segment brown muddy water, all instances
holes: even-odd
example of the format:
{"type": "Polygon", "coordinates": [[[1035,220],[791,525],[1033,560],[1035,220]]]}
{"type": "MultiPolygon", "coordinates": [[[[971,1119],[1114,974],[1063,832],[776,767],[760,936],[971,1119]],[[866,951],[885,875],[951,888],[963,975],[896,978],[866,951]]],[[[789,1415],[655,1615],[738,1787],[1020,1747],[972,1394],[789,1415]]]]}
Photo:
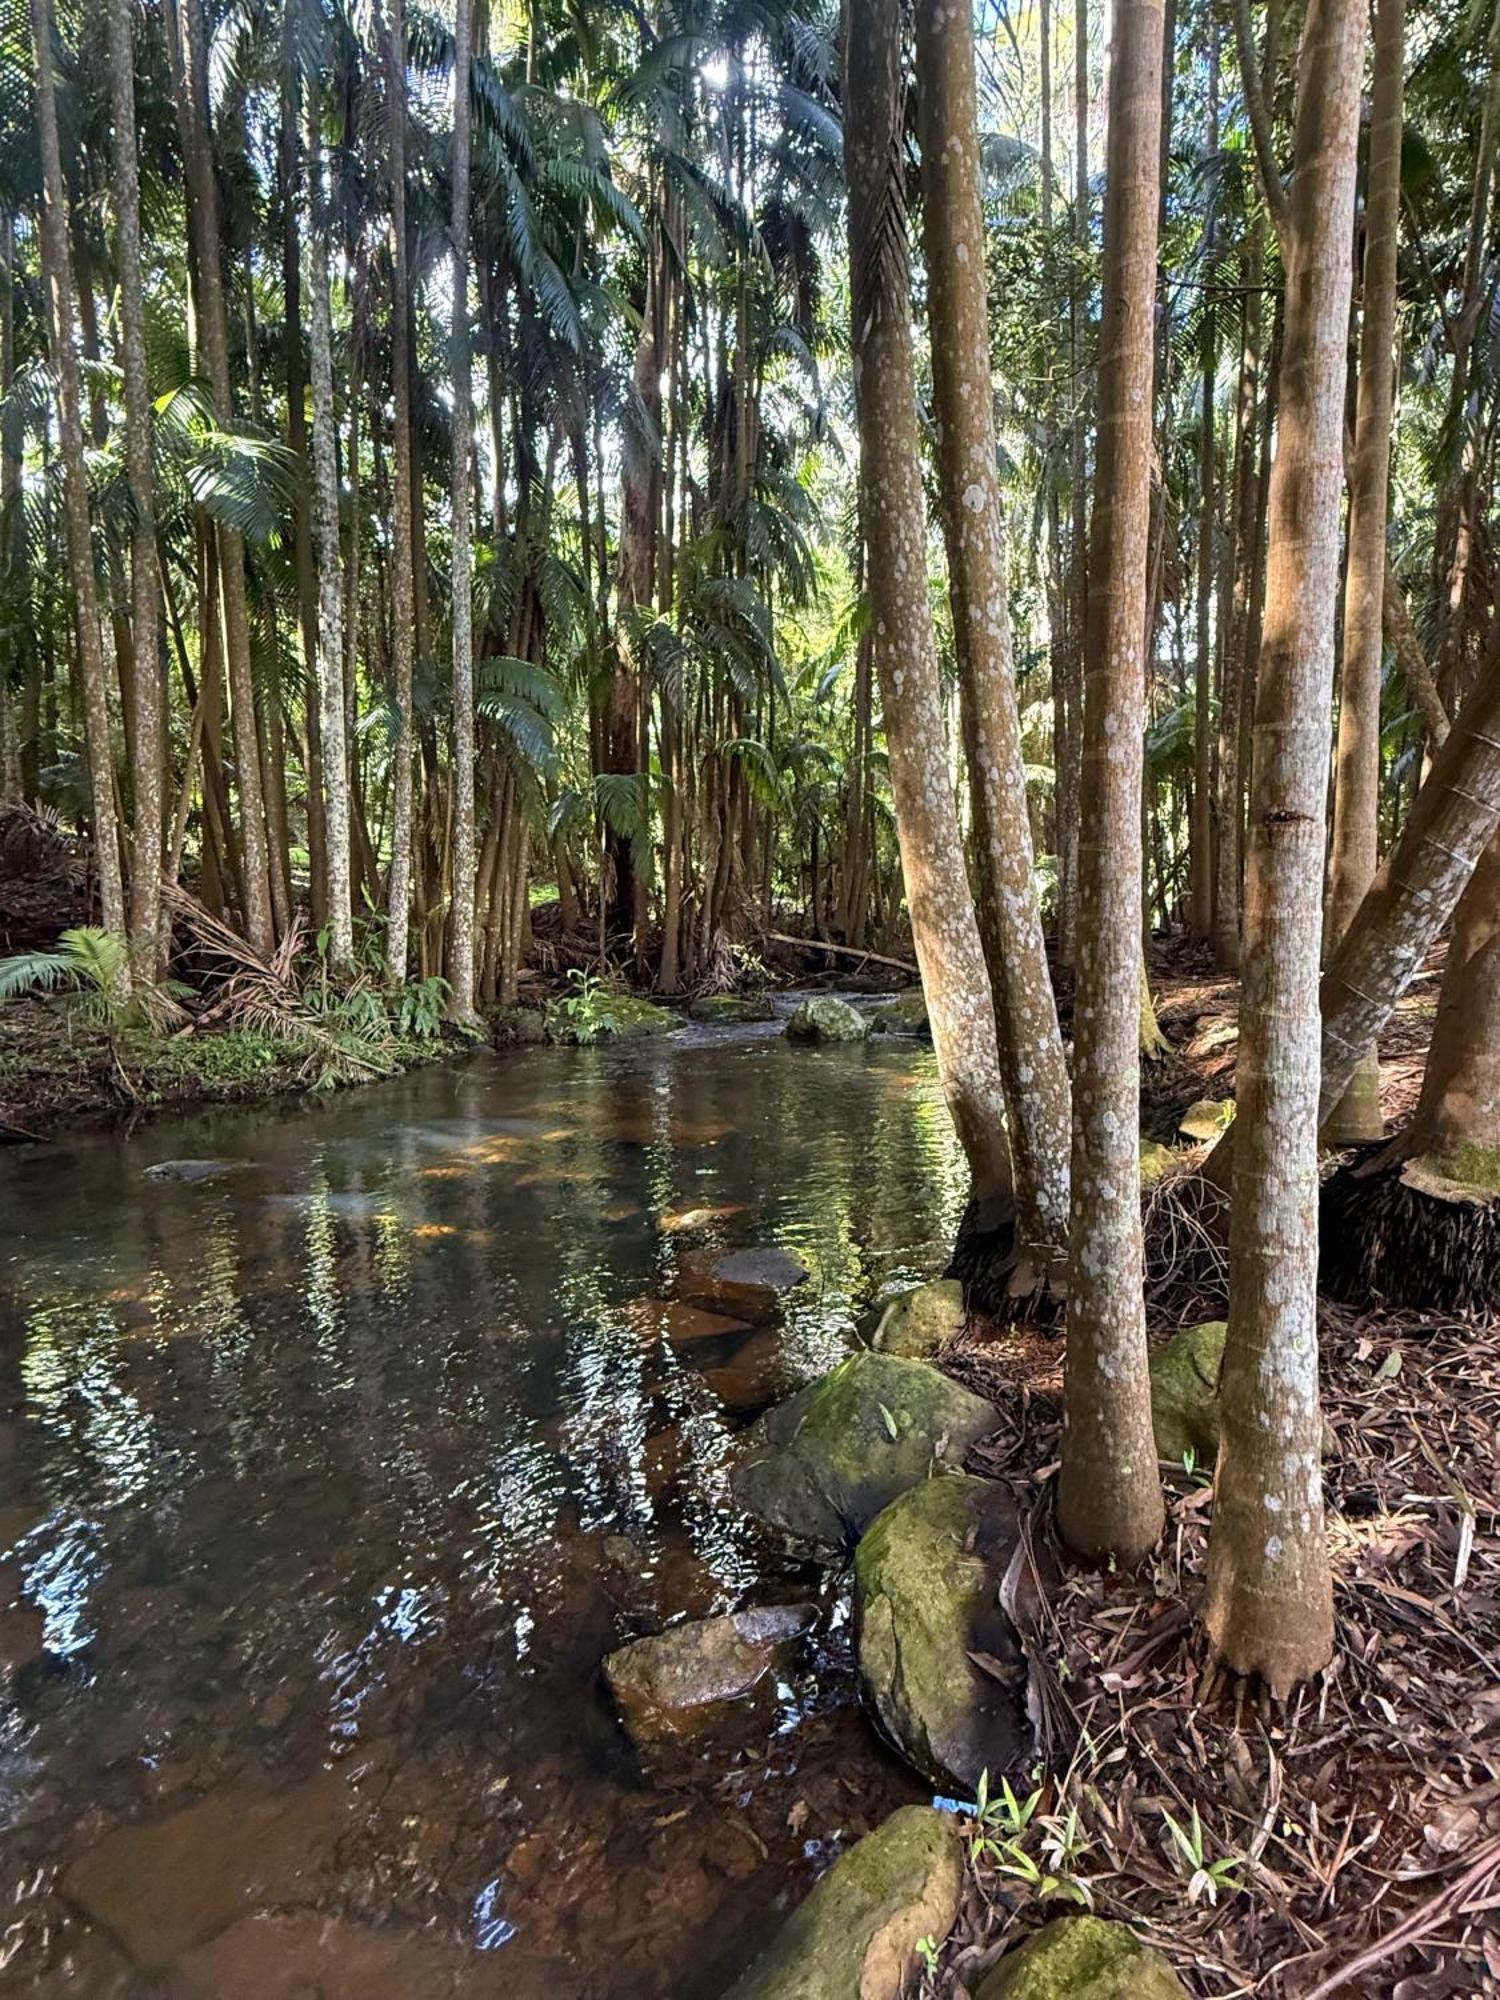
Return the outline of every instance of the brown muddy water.
{"type": "Polygon", "coordinates": [[[730,1506],[726,1481],[739,1430],[772,1398],[830,1365],[883,1290],[939,1269],[962,1207],[962,1172],[928,1050],[882,1038],[858,1049],[798,1050],[771,1028],[687,1032],[610,1049],[486,1055],[329,1100],[208,1114],[0,1157],[0,1992],[189,2000],[418,2000],[443,1995],[539,2000],[706,2000],[722,1991],[832,1854],[918,1788],[874,1743],[852,1692],[844,1582],[780,1558],[730,1506]],[[607,1649],[677,1617],[812,1594],[824,1611],[811,1651],[736,1728],[663,1762],[637,1754],[613,1717],[597,1671],[607,1649]],[[789,1251],[812,1275],[780,1295],[715,1277],[730,1250],[789,1251]],[[200,1178],[152,1176],[153,1165],[216,1161],[200,1178]]]}

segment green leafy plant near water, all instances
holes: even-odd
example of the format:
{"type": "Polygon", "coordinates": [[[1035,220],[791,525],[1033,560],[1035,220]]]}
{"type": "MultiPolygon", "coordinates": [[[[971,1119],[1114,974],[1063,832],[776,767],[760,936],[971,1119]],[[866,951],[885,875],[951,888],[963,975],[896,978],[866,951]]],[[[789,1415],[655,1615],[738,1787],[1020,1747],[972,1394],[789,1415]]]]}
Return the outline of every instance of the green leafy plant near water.
{"type": "Polygon", "coordinates": [[[608,983],[596,974],[574,967],[568,972],[569,992],[548,1002],[546,1010],[549,1028],[561,1026],[566,1030],[566,1037],[582,1045],[591,1045],[607,1032],[613,993],[608,983]]]}
{"type": "Polygon", "coordinates": [[[1074,1807],[1061,1814],[1041,1815],[1039,1810],[1048,1786],[1040,1783],[1024,1800],[1018,1797],[1008,1779],[1001,1778],[999,1792],[992,1792],[987,1771],[981,1773],[975,1799],[969,1809],[968,1852],[971,1869],[988,1869],[1028,1889],[1038,1902],[1063,1897],[1091,1910],[1094,1899],[1078,1868],[1088,1847],[1074,1807]]]}

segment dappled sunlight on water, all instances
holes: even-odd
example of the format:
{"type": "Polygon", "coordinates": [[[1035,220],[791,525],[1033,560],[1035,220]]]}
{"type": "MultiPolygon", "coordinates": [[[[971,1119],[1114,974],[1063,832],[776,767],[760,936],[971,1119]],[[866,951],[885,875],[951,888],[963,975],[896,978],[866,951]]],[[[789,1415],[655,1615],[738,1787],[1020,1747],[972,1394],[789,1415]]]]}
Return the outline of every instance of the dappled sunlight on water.
{"type": "Polygon", "coordinates": [[[656,1996],[717,1993],[818,1859],[910,1788],[872,1746],[852,1705],[839,1585],[770,1552],[727,1503],[737,1433],[770,1399],[831,1365],[883,1287],[936,1269],[950,1244],[965,1190],[929,1053],[900,1042],[815,1053],[759,1030],[690,1034],[606,1051],[536,1051],[423,1073],[326,1102],[162,1122],[138,1134],[0,1155],[0,1816],[0,1984],[43,1994],[389,1995],[656,1996]],[[829,1609],[815,1659],[781,1684],[773,1707],[677,1769],[642,1764],[601,1697],[597,1663],[609,1647],[671,1618],[815,1592],[829,1609]],[[810,1274],[785,1293],[715,1269],[730,1250],[776,1248],[810,1274]]]}

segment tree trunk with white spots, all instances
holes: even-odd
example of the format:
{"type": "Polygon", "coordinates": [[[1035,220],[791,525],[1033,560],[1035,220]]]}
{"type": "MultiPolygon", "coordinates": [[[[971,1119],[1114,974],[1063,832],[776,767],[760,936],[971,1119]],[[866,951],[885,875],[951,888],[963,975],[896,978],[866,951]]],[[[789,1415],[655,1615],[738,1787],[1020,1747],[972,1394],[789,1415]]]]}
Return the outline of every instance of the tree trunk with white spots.
{"type": "Polygon", "coordinates": [[[130,879],[130,943],[135,976],[148,983],[156,979],[163,956],[161,929],[164,759],[163,694],[159,634],[160,580],[155,522],[151,400],[146,358],[131,0],[109,0],[109,25],[111,100],[115,126],[114,177],[120,296],[121,351],[125,409],[125,458],[133,517],[131,529],[131,583],[134,723],[133,820],[130,879]]]}
{"type": "Polygon", "coordinates": [[[881,694],[907,901],[943,1088],[982,1203],[1008,1209],[1011,1186],[992,999],[966,872],[948,761],[936,652],[927,588],[926,520],[920,468],[910,320],[907,218],[903,182],[903,66],[900,0],[863,0],[845,16],[845,94],[852,326],[873,647],[881,694]]]}
{"type": "Polygon", "coordinates": [[[307,156],[309,223],[306,233],[311,376],[313,407],[312,520],[319,588],[315,665],[325,798],[325,891],[330,963],[341,970],[352,966],[354,952],[351,883],[351,851],[343,676],[343,600],[329,281],[329,189],[322,184],[322,161],[315,93],[310,83],[307,156]]]}
{"type": "Polygon", "coordinates": [[[450,1013],[461,1024],[476,1023],[474,951],[475,879],[475,732],[473,670],[473,555],[472,551],[473,435],[472,375],[468,302],[471,126],[470,59],[472,33],[472,0],[456,0],[452,214],[453,290],[451,342],[454,402],[452,484],[452,692],[454,760],[453,883],[449,949],[450,1013]]]}
{"type": "Polygon", "coordinates": [[[59,139],[52,51],[53,22],[50,0],[30,0],[36,66],[36,103],[41,163],[40,246],[51,359],[58,386],[57,420],[64,479],[63,507],[70,582],[75,602],[78,658],[103,928],[124,941],[127,927],[114,788],[114,764],[106,690],[106,672],[93,555],[83,427],[81,375],[76,344],[72,272],[59,139]]]}
{"type": "Polygon", "coordinates": [[[1153,1546],[1162,1532],[1163,1508],[1151,1418],[1143,1292],[1139,1152],[1142,859],[1140,834],[1164,7],[1161,0],[1119,0],[1111,50],[1096,480],[1089,573],[1074,1046],[1072,1221],[1068,1290],[1065,1422],[1058,1501],[1058,1524],[1068,1545],[1089,1558],[1134,1561],[1153,1546]]]}
{"type": "Polygon", "coordinates": [[[1221,1378],[1222,1430],[1209,1554],[1206,1622],[1213,1648],[1234,1672],[1261,1677],[1277,1696],[1326,1665],[1332,1650],[1332,1593],[1323,1518],[1316,1309],[1320,1052],[1318,985],[1336,590],[1338,586],[1344,406],[1355,170],[1365,33],[1364,0],[1310,0],[1302,37],[1294,166],[1284,242],[1287,276],[1278,442],[1270,495],[1266,601],[1256,711],[1246,890],[1244,975],[1236,1072],[1239,1128],[1231,1208],[1229,1332],[1221,1378]]]}
{"type": "MultiPolygon", "coordinates": [[[[1377,872],[1380,795],[1381,674],[1399,229],[1405,0],[1380,0],[1375,25],[1373,106],[1370,127],[1363,298],[1354,452],[1351,472],[1343,638],[1326,950],[1336,948],[1377,872]]],[[[1335,1146],[1370,1141],[1383,1136],[1378,1057],[1372,1045],[1361,1054],[1348,1088],[1328,1121],[1326,1139],[1335,1146]]]]}
{"type": "Polygon", "coordinates": [[[1006,556],[996,464],[972,29],[967,13],[944,0],[920,0],[916,10],[918,105],[935,400],[940,432],[938,455],[973,819],[977,915],[991,983],[1015,1177],[1018,1245],[1035,1273],[1044,1277],[1066,1257],[1069,1197],[1070,1092],[1034,881],[1034,861],[1013,665],[1006,556]]]}
{"type": "Polygon", "coordinates": [[[406,215],[406,58],[402,0],[391,0],[391,20],[385,40],[389,130],[389,184],[391,211],[391,362],[393,393],[392,559],[391,564],[393,689],[391,851],[387,888],[386,974],[394,984],[405,983],[409,942],[413,800],[413,676],[415,624],[413,466],[410,358],[410,293],[406,215]]]}

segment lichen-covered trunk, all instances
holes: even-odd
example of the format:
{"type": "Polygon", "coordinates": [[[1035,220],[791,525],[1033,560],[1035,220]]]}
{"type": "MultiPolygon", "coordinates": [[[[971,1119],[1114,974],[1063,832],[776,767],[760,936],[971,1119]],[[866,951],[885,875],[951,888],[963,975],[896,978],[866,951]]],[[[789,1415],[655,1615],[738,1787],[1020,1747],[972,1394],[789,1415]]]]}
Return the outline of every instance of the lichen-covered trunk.
{"type": "MultiPolygon", "coordinates": [[[[1215,849],[1212,615],[1214,585],[1216,489],[1215,391],[1217,372],[1216,318],[1210,302],[1216,267],[1216,234],[1212,209],[1204,233],[1205,303],[1200,332],[1201,395],[1197,501],[1199,509],[1197,559],[1194,694],[1194,773],[1190,841],[1190,927],[1193,936],[1205,942],[1214,936],[1215,849]]],[[[1218,49],[1216,28],[1210,13],[1208,20],[1206,154],[1211,158],[1218,154],[1218,49]]]]}
{"type": "Polygon", "coordinates": [[[1142,898],[1141,799],[1163,42],[1163,0],[1119,0],[1111,52],[1096,475],[1089,571],[1075,1013],[1072,1218],[1068,1288],[1065,1423],[1058,1500],[1058,1525],[1071,1548],[1092,1559],[1136,1560],[1161,1536],[1163,1509],[1150,1412],[1140,1211],[1139,1120],[1142,898]]]}
{"type": "Polygon", "coordinates": [[[164,767],[163,692],[160,653],[160,582],[155,522],[150,386],[146,360],[131,0],[109,0],[109,25],[111,100],[115,126],[114,167],[127,480],[132,503],[131,550],[131,612],[135,666],[133,678],[134,812],[131,847],[129,922],[132,960],[137,978],[154,981],[162,962],[161,911],[164,767]]]}
{"type": "MultiPolygon", "coordinates": [[[[1400,196],[1405,0],[1379,0],[1375,23],[1373,104],[1370,128],[1361,334],[1354,451],[1351,476],[1333,824],[1325,950],[1336,949],[1377,871],[1380,792],[1381,678],[1389,463],[1394,384],[1394,350],[1400,196]]],[[[1361,1052],[1348,1088],[1327,1123],[1326,1137],[1333,1145],[1371,1141],[1383,1135],[1378,1057],[1372,1045],[1361,1052]]]]}
{"type": "Polygon", "coordinates": [[[938,456],[974,831],[975,902],[992,990],[1015,1179],[1018,1242],[1043,1276],[1066,1257],[1069,1199],[1070,1092],[1034,881],[1033,852],[1013,666],[1006,556],[996,464],[972,25],[966,13],[942,0],[920,0],[916,10],[917,70],[934,389],[940,434],[938,456]]]}
{"type": "Polygon", "coordinates": [[[907,220],[903,185],[901,0],[866,0],[847,9],[844,27],[852,335],[874,657],[881,695],[907,900],[944,1092],[982,1203],[1009,1207],[1011,1188],[992,999],[966,872],[948,761],[936,652],[927,588],[926,535],[911,344],[907,220]]]}
{"type": "Polygon", "coordinates": [[[314,669],[318,698],[325,810],[325,892],[330,964],[341,970],[352,966],[354,952],[348,771],[345,736],[343,601],[329,269],[329,189],[320,186],[320,153],[316,98],[309,89],[307,168],[309,225],[306,231],[311,377],[313,403],[311,511],[319,589],[314,669]]]}
{"type": "Polygon", "coordinates": [[[453,296],[451,338],[454,412],[452,439],[452,689],[454,784],[452,848],[452,893],[449,929],[448,971],[451,1017],[462,1024],[474,1023],[475,821],[475,729],[473,671],[473,403],[469,313],[469,229],[472,110],[469,74],[472,38],[472,0],[457,0],[454,60],[454,121],[452,175],[453,296]]]}
{"type": "Polygon", "coordinates": [[[415,558],[410,343],[410,293],[406,207],[406,151],[405,40],[402,0],[393,0],[386,46],[389,193],[391,216],[391,364],[394,412],[392,450],[392,544],[391,567],[392,632],[391,849],[387,888],[386,969],[392,983],[405,982],[409,944],[413,802],[413,682],[415,605],[415,558]]]}
{"type": "Polygon", "coordinates": [[[31,0],[31,18],[36,64],[36,101],[41,174],[40,237],[50,353],[58,388],[57,424],[64,479],[63,507],[70,582],[75,600],[78,656],[102,922],[121,941],[128,935],[115,800],[113,752],[106,695],[106,670],[91,538],[82,413],[81,374],[76,346],[73,290],[52,56],[53,27],[50,0],[31,0]]]}
{"type": "Polygon", "coordinates": [[[1483,854],[1458,904],[1420,1100],[1402,1147],[1404,1155],[1433,1154],[1456,1178],[1500,1191],[1500,839],[1495,839],[1483,854]]]}
{"type": "Polygon", "coordinates": [[[1229,1331],[1221,1379],[1222,1429],[1209,1553],[1206,1622],[1212,1645],[1234,1672],[1262,1677],[1276,1695],[1325,1666],[1332,1650],[1332,1594],[1323,1519],[1316,1309],[1320,1042],[1318,990],[1335,605],[1338,584],[1343,422],[1356,152],[1365,27],[1364,0],[1310,0],[1299,66],[1294,169],[1285,237],[1286,307],[1278,440],[1270,493],[1266,604],[1256,705],[1245,906],[1245,961],[1236,1072],[1239,1130],[1231,1208],[1229,1331]]]}

